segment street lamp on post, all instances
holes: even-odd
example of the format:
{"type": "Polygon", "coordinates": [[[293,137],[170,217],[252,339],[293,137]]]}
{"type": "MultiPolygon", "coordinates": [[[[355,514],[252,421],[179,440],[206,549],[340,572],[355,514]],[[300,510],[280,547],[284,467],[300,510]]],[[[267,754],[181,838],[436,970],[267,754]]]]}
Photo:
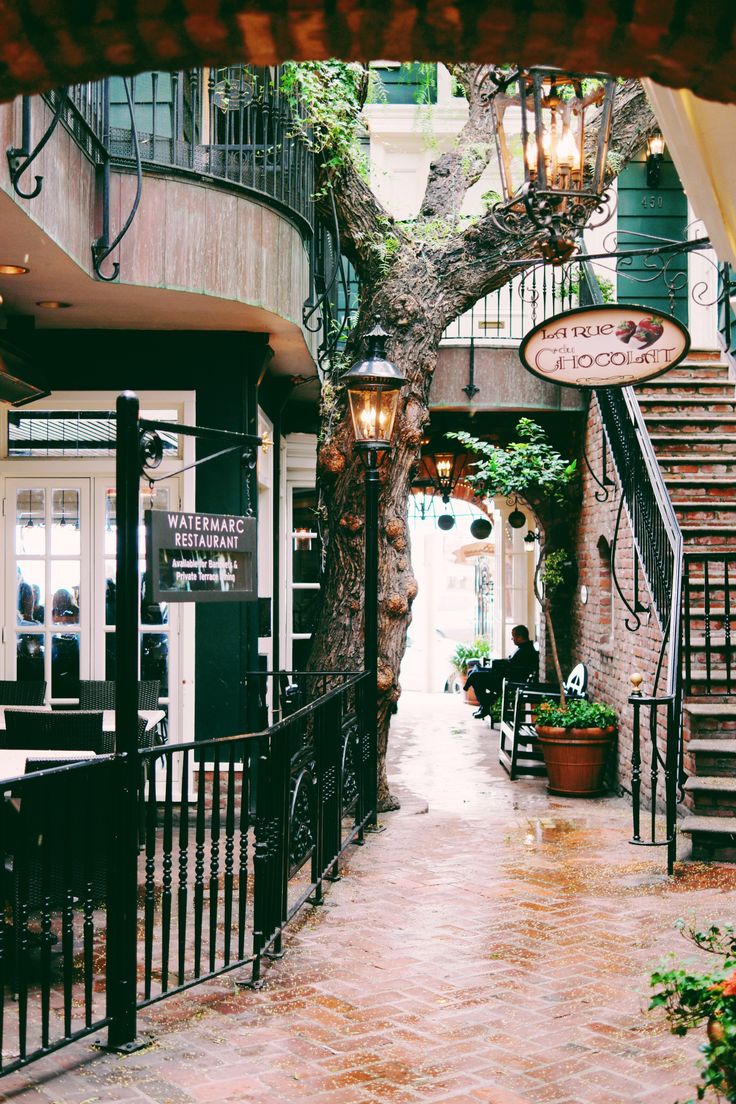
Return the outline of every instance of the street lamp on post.
{"type": "Polygon", "coordinates": [[[342,376],[347,390],[356,449],[364,465],[365,507],[364,642],[364,666],[370,677],[367,688],[368,762],[371,768],[365,779],[365,808],[372,811],[372,823],[376,821],[377,803],[377,716],[378,700],[377,677],[378,642],[378,496],[379,484],[378,465],[381,457],[391,449],[391,439],[399,398],[399,391],[406,381],[395,365],[386,358],[385,346],[388,335],[377,321],[367,335],[368,346],[366,359],[355,364],[342,376]]]}

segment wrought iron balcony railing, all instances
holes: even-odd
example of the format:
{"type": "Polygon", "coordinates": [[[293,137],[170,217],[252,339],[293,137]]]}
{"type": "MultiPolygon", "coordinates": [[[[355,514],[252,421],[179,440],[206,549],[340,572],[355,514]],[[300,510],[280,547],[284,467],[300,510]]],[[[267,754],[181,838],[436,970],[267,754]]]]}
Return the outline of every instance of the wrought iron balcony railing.
{"type": "Polygon", "coordinates": [[[192,173],[243,189],[285,213],[308,235],[313,231],[314,161],[304,107],[296,94],[284,91],[280,69],[238,65],[227,68],[145,73],[131,78],[114,77],[50,93],[46,98],[87,155],[98,164],[109,160],[114,167],[140,163],[147,172],[153,170],[192,173]]]}

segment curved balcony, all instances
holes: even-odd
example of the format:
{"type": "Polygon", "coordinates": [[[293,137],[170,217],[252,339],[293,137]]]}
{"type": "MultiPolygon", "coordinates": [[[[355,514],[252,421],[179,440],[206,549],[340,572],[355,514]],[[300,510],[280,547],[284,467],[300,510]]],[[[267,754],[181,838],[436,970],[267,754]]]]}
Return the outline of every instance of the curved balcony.
{"type": "MultiPolygon", "coordinates": [[[[108,161],[114,167],[135,168],[139,155],[143,171],[182,174],[215,181],[269,205],[291,220],[306,237],[313,231],[314,161],[303,105],[294,94],[284,92],[280,70],[242,65],[227,68],[145,73],[125,81],[118,77],[69,88],[61,108],[61,120],[88,156],[97,163],[108,161]]],[[[58,91],[45,97],[53,108],[59,106],[58,91]]]]}

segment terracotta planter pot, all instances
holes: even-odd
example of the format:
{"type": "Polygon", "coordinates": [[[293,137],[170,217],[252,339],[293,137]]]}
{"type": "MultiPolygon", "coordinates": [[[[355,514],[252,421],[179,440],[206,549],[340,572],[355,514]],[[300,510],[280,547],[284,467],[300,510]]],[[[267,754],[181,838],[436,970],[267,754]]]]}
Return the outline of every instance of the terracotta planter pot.
{"type": "Polygon", "coordinates": [[[568,729],[537,725],[536,730],[542,749],[548,776],[548,789],[550,793],[565,796],[597,796],[603,792],[603,781],[609,750],[617,730],[614,725],[608,728],[568,729]]]}
{"type": "Polygon", "coordinates": [[[471,688],[465,691],[464,690],[465,702],[468,704],[476,706],[480,704],[474,690],[471,688]]]}

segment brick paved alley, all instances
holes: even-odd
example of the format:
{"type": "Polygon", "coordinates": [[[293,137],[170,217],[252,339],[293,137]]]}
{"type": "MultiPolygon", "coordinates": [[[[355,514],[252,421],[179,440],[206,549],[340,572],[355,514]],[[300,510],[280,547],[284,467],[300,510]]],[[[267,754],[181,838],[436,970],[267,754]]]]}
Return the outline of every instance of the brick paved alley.
{"type": "Polygon", "coordinates": [[[343,879],[331,889],[324,907],[310,911],[286,938],[287,956],[267,969],[267,986],[257,993],[236,989],[232,975],[152,1007],[140,1019],[141,1030],[154,1035],[152,1046],[125,1059],[99,1053],[84,1041],[0,1082],[0,1099],[33,1104],[89,1104],[106,1101],[154,1101],[158,1104],[241,1101],[251,1104],[407,1104],[446,1101],[461,1104],[608,1104],[621,1101],[667,1104],[693,1096],[699,1038],[674,1039],[655,1014],[646,1014],[648,971],[672,948],[689,953],[672,924],[694,911],[702,921],[730,920],[736,871],[726,867],[684,866],[670,883],[663,875],[665,851],[629,847],[630,813],[625,799],[586,801],[548,797],[542,780],[510,783],[496,761],[496,734],[472,718],[470,708],[452,695],[404,695],[393,728],[392,778],[403,803],[401,811],[381,817],[386,829],[349,854],[343,879]]]}

